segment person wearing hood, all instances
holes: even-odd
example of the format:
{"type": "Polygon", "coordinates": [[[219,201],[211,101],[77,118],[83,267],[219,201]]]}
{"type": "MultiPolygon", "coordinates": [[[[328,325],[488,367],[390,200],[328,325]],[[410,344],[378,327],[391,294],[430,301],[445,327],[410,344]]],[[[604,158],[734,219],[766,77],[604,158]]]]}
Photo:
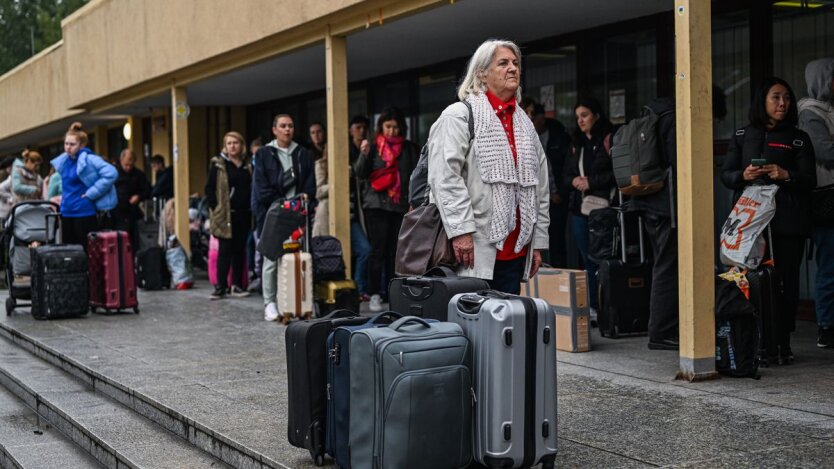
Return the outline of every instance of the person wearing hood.
{"type": "MultiPolygon", "coordinates": [[[[817,186],[821,187],[834,184],[834,58],[823,58],[808,63],[805,70],[805,78],[809,97],[801,99],[798,104],[799,116],[799,128],[807,132],[813,145],[816,163],[817,186]]],[[[813,227],[813,237],[816,247],[816,257],[817,271],[815,283],[815,304],[818,327],[818,335],[817,346],[823,348],[834,348],[834,227],[818,225],[813,227]]]]}
{"type": "MultiPolygon", "coordinates": [[[[255,203],[256,229],[260,238],[267,212],[271,204],[277,200],[298,196],[303,196],[311,200],[315,197],[316,186],[313,168],[313,157],[310,151],[293,141],[294,125],[292,117],[287,114],[278,114],[273,121],[272,132],[276,138],[260,149],[255,155],[253,197],[255,203]]],[[[276,302],[278,261],[273,261],[263,257],[262,288],[265,310],[264,320],[275,321],[280,315],[276,302]]]]}
{"type": "Polygon", "coordinates": [[[42,200],[42,190],[43,180],[39,173],[39,169],[43,159],[41,155],[36,151],[27,150],[22,151],[22,159],[15,160],[11,176],[11,187],[15,204],[25,201],[42,200]]]}
{"type": "Polygon", "coordinates": [[[74,122],[65,134],[64,145],[65,152],[50,162],[60,176],[62,181],[61,222],[63,243],[83,245],[86,250],[88,234],[100,228],[99,213],[109,218],[111,212],[117,205],[115,182],[118,176],[116,168],[86,147],[88,138],[80,123],[74,122]]]}
{"type": "Polygon", "coordinates": [[[598,307],[597,280],[598,265],[589,258],[589,250],[588,215],[581,212],[584,197],[593,196],[610,201],[616,185],[610,153],[613,126],[603,114],[601,105],[595,98],[583,98],[575,105],[575,111],[577,126],[574,132],[573,141],[563,168],[563,184],[571,189],[568,195],[568,209],[570,213],[570,225],[582,257],[588,280],[588,291],[593,293],[589,295],[592,318],[596,317],[598,307]]]}
{"type": "Polygon", "coordinates": [[[228,292],[235,297],[244,297],[250,294],[242,288],[245,273],[246,247],[252,224],[252,215],[250,201],[252,186],[252,166],[247,158],[245,141],[240,133],[232,131],[226,133],[223,139],[223,150],[219,155],[212,158],[207,182],[204,190],[210,211],[210,233],[218,239],[217,284],[210,298],[214,300],[223,299],[228,292]],[[232,286],[226,285],[230,267],[232,271],[232,286]]]}
{"type": "Polygon", "coordinates": [[[800,269],[803,257],[806,238],[811,234],[810,195],[816,183],[814,148],[807,133],[797,128],[798,116],[795,95],[786,81],[773,77],[765,80],[754,94],[749,116],[751,124],[736,131],[722,166],[722,182],[728,188],[734,190],[734,199],[738,200],[746,186],[758,184],[774,184],[779,187],[775,197],[775,213],[771,223],[773,261],[783,280],[784,291],[775,307],[781,327],[777,344],[778,354],[776,358],[778,364],[790,364],[794,358],[790,344],[790,333],[794,331],[799,298],[800,269]],[[754,165],[752,160],[766,160],[764,165],[754,165]]]}

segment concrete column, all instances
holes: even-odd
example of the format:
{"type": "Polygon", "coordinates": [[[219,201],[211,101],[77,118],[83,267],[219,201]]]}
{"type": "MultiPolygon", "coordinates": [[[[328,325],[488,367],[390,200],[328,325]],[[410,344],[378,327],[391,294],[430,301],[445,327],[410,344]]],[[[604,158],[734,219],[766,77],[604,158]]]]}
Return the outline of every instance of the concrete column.
{"type": "Polygon", "coordinates": [[[130,124],[131,132],[131,137],[128,143],[128,147],[133,151],[136,159],[136,167],[140,169],[144,170],[144,153],[142,145],[143,139],[142,118],[138,116],[132,116],[128,118],[127,123],[130,124]]]}
{"type": "Polygon", "coordinates": [[[693,381],[715,377],[714,275],[713,262],[713,189],[712,156],[713,148],[712,113],[711,14],[710,0],[675,0],[676,61],[676,119],[678,162],[677,184],[680,306],[680,368],[678,378],[693,381]]]}
{"type": "Polygon", "coordinates": [[[173,148],[174,183],[175,215],[175,233],[180,243],[190,256],[190,238],[188,214],[189,192],[189,144],[188,121],[189,110],[186,89],[182,87],[173,86],[171,90],[172,110],[173,148]]]}
{"type": "Polygon", "coordinates": [[[106,125],[100,125],[95,127],[95,133],[96,137],[95,142],[95,147],[93,150],[97,155],[105,157],[108,150],[107,148],[108,144],[108,129],[106,125]]]}
{"type": "Polygon", "coordinates": [[[328,27],[326,38],[326,73],[327,135],[329,200],[329,233],[341,241],[346,264],[350,275],[351,244],[350,243],[349,145],[347,134],[349,120],[348,110],[346,38],[342,36],[332,36],[328,27]]]}

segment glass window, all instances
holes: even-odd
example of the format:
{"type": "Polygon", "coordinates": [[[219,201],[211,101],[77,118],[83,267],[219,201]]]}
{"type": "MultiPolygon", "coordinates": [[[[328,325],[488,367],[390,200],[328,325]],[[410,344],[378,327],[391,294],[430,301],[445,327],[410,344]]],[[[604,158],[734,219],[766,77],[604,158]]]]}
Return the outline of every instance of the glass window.
{"type": "Polygon", "coordinates": [[[411,133],[416,137],[415,142],[419,145],[427,141],[431,126],[437,119],[445,108],[456,101],[457,78],[455,73],[449,72],[423,76],[419,77],[418,100],[419,113],[416,120],[416,128],[411,133]]]}
{"type": "Polygon", "coordinates": [[[713,84],[718,88],[713,88],[714,93],[723,92],[727,108],[727,115],[723,120],[714,119],[714,140],[729,140],[737,129],[747,124],[748,120],[747,116],[750,103],[751,90],[750,86],[750,44],[749,13],[745,10],[724,15],[718,15],[713,18],[712,44],[713,76],[713,84]]]}
{"type": "Polygon", "coordinates": [[[834,0],[812,1],[805,6],[800,2],[776,2],[773,7],[774,11],[773,32],[774,74],[788,82],[799,97],[807,97],[807,88],[804,76],[805,65],[810,61],[834,55],[834,0]]]}
{"type": "Polygon", "coordinates": [[[544,106],[547,117],[557,119],[568,128],[574,127],[574,108],[577,98],[577,78],[576,50],[575,46],[567,46],[550,51],[530,53],[525,58],[523,73],[526,86],[523,91],[525,95],[531,97],[544,106]]]}

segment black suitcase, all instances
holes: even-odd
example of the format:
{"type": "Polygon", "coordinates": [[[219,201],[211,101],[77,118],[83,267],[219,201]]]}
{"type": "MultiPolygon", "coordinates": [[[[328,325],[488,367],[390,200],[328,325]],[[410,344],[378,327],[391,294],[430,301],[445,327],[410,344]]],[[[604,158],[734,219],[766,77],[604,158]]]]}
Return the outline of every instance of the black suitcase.
{"type": "Polygon", "coordinates": [[[458,293],[471,293],[489,289],[489,284],[483,279],[457,276],[453,270],[447,267],[435,267],[421,277],[403,277],[391,279],[389,290],[389,309],[404,316],[416,316],[443,321],[447,320],[450,300],[458,293]]]}
{"type": "Polygon", "coordinates": [[[142,249],[137,253],[136,264],[136,273],[137,285],[144,290],[159,290],[165,288],[170,288],[171,280],[171,276],[166,263],[165,252],[161,247],[155,246],[142,249]]]}
{"type": "Polygon", "coordinates": [[[344,325],[356,325],[366,323],[369,318],[363,318],[350,311],[340,310],[318,319],[291,322],[285,332],[288,379],[288,440],[293,446],[308,449],[316,465],[322,466],[325,452],[325,431],[327,402],[328,398],[327,379],[328,356],[326,342],[331,331],[336,327],[344,325]]]}
{"type": "MultiPolygon", "coordinates": [[[[781,277],[772,262],[765,261],[757,269],[748,272],[746,276],[749,284],[749,299],[756,309],[760,323],[760,344],[759,351],[761,359],[761,366],[766,367],[771,363],[778,360],[780,340],[788,331],[781,322],[781,316],[779,310],[779,301],[783,294],[781,277]]],[[[768,244],[770,251],[770,258],[773,259],[772,242],[770,235],[770,227],[768,227],[768,244]]]]}
{"type": "Polygon", "coordinates": [[[31,280],[32,296],[31,314],[37,319],[51,319],[82,316],[89,311],[88,290],[88,256],[81,245],[47,245],[38,247],[32,250],[32,276],[31,280]]]}
{"type": "MultiPolygon", "coordinates": [[[[615,338],[625,335],[643,335],[647,333],[649,320],[652,272],[652,266],[645,256],[642,217],[638,216],[639,260],[635,262],[629,260],[626,236],[620,236],[620,259],[600,261],[598,273],[599,293],[598,327],[603,337],[615,338]]],[[[618,209],[618,220],[620,224],[620,233],[626,233],[623,211],[618,209]]]]}

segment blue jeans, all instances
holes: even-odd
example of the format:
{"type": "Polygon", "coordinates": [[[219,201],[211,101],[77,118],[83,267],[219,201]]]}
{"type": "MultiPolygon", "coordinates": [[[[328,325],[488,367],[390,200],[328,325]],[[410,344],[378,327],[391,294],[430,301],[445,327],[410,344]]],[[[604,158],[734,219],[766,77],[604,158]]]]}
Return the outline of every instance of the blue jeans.
{"type": "Polygon", "coordinates": [[[816,249],[816,258],[817,270],[815,284],[815,296],[817,323],[821,326],[830,326],[834,325],[834,227],[818,227],[814,229],[813,236],[816,249]]]}
{"type": "Polygon", "coordinates": [[[368,275],[368,262],[371,252],[371,247],[367,238],[362,228],[360,223],[355,221],[351,223],[351,247],[352,255],[356,257],[355,271],[353,277],[357,286],[357,290],[361,293],[368,293],[367,289],[368,275]]]}
{"type": "Polygon", "coordinates": [[[585,266],[587,277],[590,307],[594,309],[598,309],[598,286],[597,277],[598,265],[588,258],[588,252],[589,246],[588,225],[588,221],[587,217],[577,214],[572,213],[570,217],[570,225],[585,266]]]}

